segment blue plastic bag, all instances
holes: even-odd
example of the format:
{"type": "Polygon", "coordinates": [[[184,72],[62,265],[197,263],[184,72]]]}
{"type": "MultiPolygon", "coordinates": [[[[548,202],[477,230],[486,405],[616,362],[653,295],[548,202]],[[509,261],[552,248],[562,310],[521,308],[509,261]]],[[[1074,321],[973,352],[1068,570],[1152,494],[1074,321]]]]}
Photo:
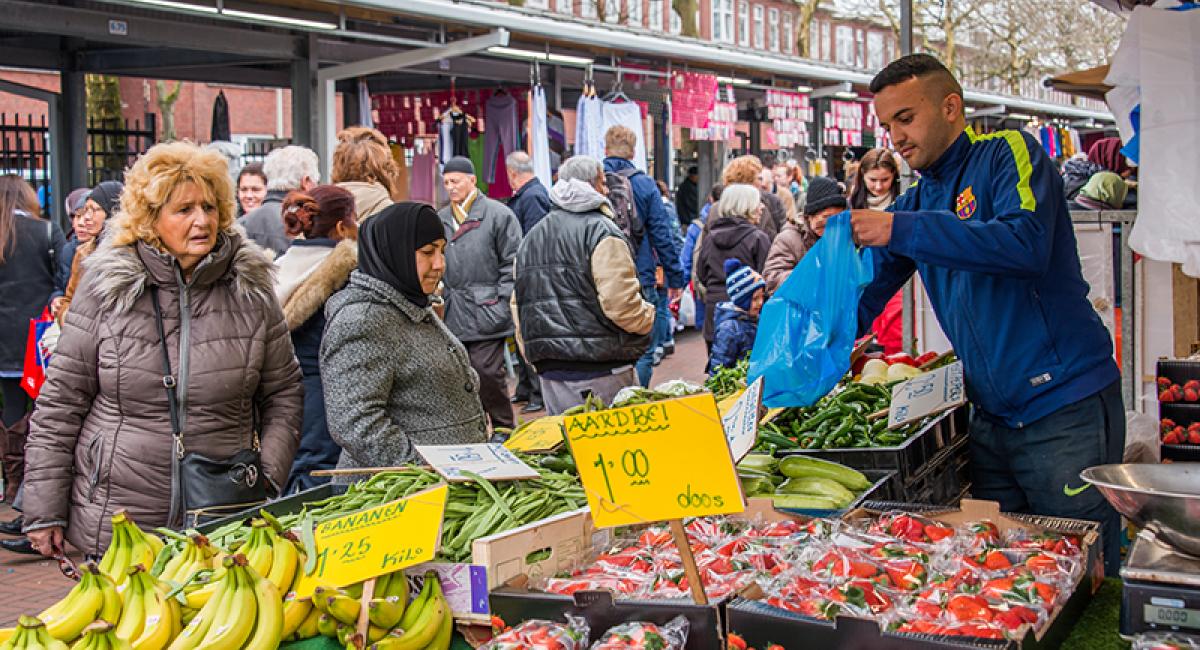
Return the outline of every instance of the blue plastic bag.
{"type": "Polygon", "coordinates": [[[852,238],[850,213],[845,211],[829,218],[823,236],[803,258],[788,278],[763,308],[749,366],[748,383],[764,377],[763,402],[767,407],[805,407],[811,405],[830,391],[850,368],[850,356],[856,340],[858,304],[864,289],[874,276],[871,249],[857,250],[852,238]]]}

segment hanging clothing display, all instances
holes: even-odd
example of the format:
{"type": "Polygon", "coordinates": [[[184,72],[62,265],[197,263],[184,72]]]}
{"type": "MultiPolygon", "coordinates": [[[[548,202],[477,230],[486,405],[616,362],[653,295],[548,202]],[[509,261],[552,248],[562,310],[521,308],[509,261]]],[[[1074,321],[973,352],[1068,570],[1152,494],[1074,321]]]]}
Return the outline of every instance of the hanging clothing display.
{"type": "MultiPolygon", "coordinates": [[[[484,137],[478,134],[469,138],[467,145],[468,150],[467,157],[470,158],[477,172],[483,169],[484,147],[484,137]]],[[[476,185],[480,192],[488,195],[489,184],[485,179],[485,174],[476,173],[476,185]]]]}
{"type": "Polygon", "coordinates": [[[447,113],[438,123],[438,141],[439,162],[442,166],[454,156],[453,131],[453,125],[447,113]]]}
{"type": "Polygon", "coordinates": [[[487,121],[487,128],[485,132],[484,161],[484,169],[485,179],[490,183],[496,182],[497,159],[501,169],[506,169],[503,165],[503,156],[518,149],[519,117],[519,108],[517,100],[511,95],[505,93],[492,96],[485,104],[485,114],[487,121]]]}
{"type": "Polygon", "coordinates": [[[647,159],[644,130],[642,119],[641,107],[635,102],[603,102],[599,160],[604,158],[603,134],[607,132],[609,128],[620,125],[630,129],[636,134],[636,143],[634,155],[631,161],[638,170],[646,172],[646,157],[647,159]]]}
{"type": "Polygon", "coordinates": [[[410,200],[435,205],[435,181],[438,169],[438,161],[432,146],[420,147],[421,141],[418,141],[418,147],[414,151],[412,168],[410,175],[411,181],[410,200]]]}
{"type": "Polygon", "coordinates": [[[604,157],[603,104],[596,96],[589,96],[585,94],[580,97],[576,109],[576,127],[574,151],[576,155],[586,155],[602,161],[604,157]]]}
{"type": "Polygon", "coordinates": [[[553,187],[550,161],[549,140],[547,121],[547,110],[545,93],[542,85],[538,85],[533,88],[530,124],[530,149],[535,175],[544,187],[553,187]]]}

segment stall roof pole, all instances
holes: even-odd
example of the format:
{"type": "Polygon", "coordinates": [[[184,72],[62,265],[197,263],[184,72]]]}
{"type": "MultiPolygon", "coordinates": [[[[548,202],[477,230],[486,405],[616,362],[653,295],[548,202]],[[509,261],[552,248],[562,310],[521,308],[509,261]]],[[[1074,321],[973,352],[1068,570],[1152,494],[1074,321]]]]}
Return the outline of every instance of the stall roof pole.
{"type": "Polygon", "coordinates": [[[480,52],[492,47],[508,45],[510,33],[507,29],[499,28],[485,34],[435,46],[425,47],[322,69],[317,72],[319,127],[320,139],[315,143],[319,159],[328,162],[334,149],[336,132],[335,115],[336,81],[356,78],[480,52]]]}
{"type": "Polygon", "coordinates": [[[913,53],[913,34],[912,11],[912,0],[900,0],[901,10],[901,28],[900,32],[901,46],[901,55],[908,55],[913,53]]]}

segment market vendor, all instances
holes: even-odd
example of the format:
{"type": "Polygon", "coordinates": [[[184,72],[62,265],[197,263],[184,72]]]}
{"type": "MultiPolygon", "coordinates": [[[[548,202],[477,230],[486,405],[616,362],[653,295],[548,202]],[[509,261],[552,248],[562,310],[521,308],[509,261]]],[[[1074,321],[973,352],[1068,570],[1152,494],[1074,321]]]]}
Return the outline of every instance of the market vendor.
{"type": "Polygon", "coordinates": [[[1061,181],[1053,163],[1033,137],[1017,130],[978,135],[966,126],[962,88],[950,72],[933,56],[917,53],[892,62],[871,81],[876,113],[900,154],[922,177],[888,212],[869,209],[852,210],[852,226],[857,243],[875,248],[875,280],[866,288],[859,307],[859,331],[864,334],[892,295],[918,271],[940,322],[964,365],[968,396],[973,405],[970,438],[973,497],[998,501],[1003,510],[1101,521],[1107,574],[1116,576],[1119,565],[1120,519],[1096,489],[1082,490],[1081,469],[1122,460],[1125,432],[1124,406],[1111,337],[1090,303],[1061,181]]]}

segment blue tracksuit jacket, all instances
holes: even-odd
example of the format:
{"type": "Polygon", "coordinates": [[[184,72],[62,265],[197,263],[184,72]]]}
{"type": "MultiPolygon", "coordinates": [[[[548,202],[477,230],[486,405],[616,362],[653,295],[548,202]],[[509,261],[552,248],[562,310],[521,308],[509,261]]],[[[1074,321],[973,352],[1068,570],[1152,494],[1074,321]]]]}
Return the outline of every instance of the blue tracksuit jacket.
{"type": "Polygon", "coordinates": [[[866,289],[859,306],[859,333],[864,333],[889,299],[917,270],[926,288],[939,321],[964,364],[968,396],[976,407],[1010,427],[1020,428],[1104,389],[1119,378],[1110,335],[1091,306],[1059,174],[1036,140],[1018,130],[978,136],[968,128],[950,147],[893,206],[894,220],[890,244],[875,251],[875,279],[866,289]]]}

